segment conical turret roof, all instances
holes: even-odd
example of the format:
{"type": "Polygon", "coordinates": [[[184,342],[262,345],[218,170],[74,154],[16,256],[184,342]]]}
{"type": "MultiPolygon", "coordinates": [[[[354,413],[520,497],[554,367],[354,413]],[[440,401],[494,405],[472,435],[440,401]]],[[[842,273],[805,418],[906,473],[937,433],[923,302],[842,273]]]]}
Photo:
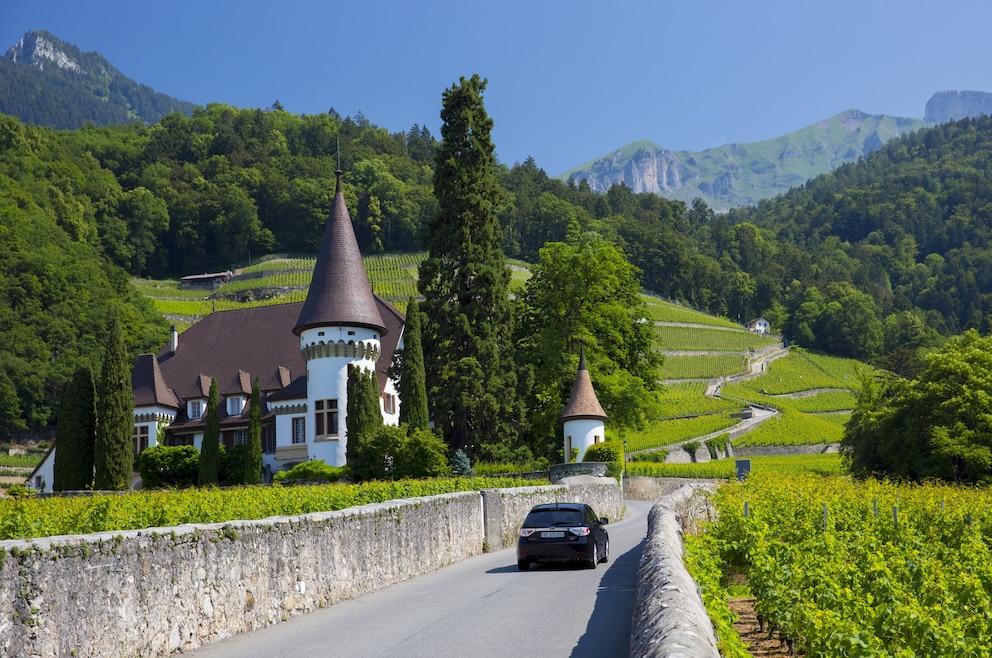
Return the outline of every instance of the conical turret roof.
{"type": "Polygon", "coordinates": [[[319,326],[343,326],[372,328],[384,335],[386,331],[369,283],[342,190],[341,171],[338,170],[335,193],[307,297],[294,330],[295,335],[299,335],[308,328],[319,326]]]}
{"type": "Polygon", "coordinates": [[[560,417],[561,422],[576,419],[599,419],[605,422],[608,418],[597,398],[584,359],[584,346],[580,343],[580,359],[578,369],[573,384],[569,401],[560,417]]]}

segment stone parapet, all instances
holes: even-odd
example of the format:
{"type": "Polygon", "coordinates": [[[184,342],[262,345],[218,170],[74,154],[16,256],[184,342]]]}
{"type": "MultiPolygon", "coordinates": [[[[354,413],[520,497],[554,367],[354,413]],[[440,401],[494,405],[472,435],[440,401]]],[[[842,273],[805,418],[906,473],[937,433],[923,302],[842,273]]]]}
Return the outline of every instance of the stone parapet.
{"type": "Polygon", "coordinates": [[[580,478],[572,484],[485,492],[466,492],[374,504],[338,511],[256,520],[0,542],[0,656],[161,656],[191,649],[373,591],[440,568],[483,551],[488,531],[499,537],[513,536],[531,505],[559,498],[589,503],[601,514],[615,520],[623,512],[620,486],[611,478],[580,478]],[[499,521],[487,524],[486,514],[499,521]]]}

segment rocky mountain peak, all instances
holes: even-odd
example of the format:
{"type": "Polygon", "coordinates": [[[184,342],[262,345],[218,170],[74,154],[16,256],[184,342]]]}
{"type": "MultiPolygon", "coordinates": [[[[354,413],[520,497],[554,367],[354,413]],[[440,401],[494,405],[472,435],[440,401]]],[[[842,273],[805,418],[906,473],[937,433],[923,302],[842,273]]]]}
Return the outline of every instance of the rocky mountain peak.
{"type": "Polygon", "coordinates": [[[976,91],[952,91],[940,91],[933,95],[926,104],[924,120],[936,123],[942,123],[967,117],[976,117],[982,115],[992,115],[992,93],[976,91]]]}
{"type": "Polygon", "coordinates": [[[43,70],[48,65],[82,74],[83,70],[74,58],[67,54],[57,39],[42,31],[30,31],[21,40],[7,51],[6,57],[16,62],[27,62],[43,70]]]}

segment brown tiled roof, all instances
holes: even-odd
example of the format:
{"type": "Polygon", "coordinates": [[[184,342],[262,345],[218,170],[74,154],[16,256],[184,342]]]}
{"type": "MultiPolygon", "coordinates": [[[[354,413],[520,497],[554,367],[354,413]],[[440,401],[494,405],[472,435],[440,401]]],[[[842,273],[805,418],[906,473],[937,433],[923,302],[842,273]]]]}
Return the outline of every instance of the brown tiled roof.
{"type": "Polygon", "coordinates": [[[237,395],[250,395],[252,388],[252,376],[246,371],[239,369],[238,373],[224,384],[219,381],[219,393],[224,396],[237,395]]]}
{"type": "Polygon", "coordinates": [[[385,334],[387,330],[381,317],[365,272],[361,254],[342,191],[341,174],[339,170],[330,215],[327,222],[306,301],[293,330],[296,335],[313,326],[350,326],[371,328],[385,334]]]}
{"type": "MultiPolygon", "coordinates": [[[[306,394],[306,364],[301,353],[299,339],[292,333],[304,303],[293,303],[212,313],[180,335],[176,352],[171,354],[168,344],[162,348],[155,359],[164,386],[175,390],[183,399],[208,397],[211,376],[217,379],[220,392],[225,395],[241,393],[250,394],[253,379],[258,376],[260,390],[284,397],[287,387],[298,382],[303,398],[306,394]]],[[[381,391],[385,383],[386,373],[401,335],[404,316],[381,298],[373,297],[374,304],[381,317],[385,318],[383,334],[380,339],[382,352],[376,368],[381,391]]]]}
{"type": "Polygon", "coordinates": [[[562,422],[569,420],[586,418],[599,419],[606,421],[608,417],[600,404],[593,388],[589,374],[585,364],[583,351],[580,347],[580,359],[578,369],[573,384],[569,401],[559,419],[562,422]]]}
{"type": "Polygon", "coordinates": [[[138,355],[132,374],[132,384],[135,407],[161,406],[178,409],[181,405],[173,390],[168,387],[154,355],[148,354],[138,355]]]}

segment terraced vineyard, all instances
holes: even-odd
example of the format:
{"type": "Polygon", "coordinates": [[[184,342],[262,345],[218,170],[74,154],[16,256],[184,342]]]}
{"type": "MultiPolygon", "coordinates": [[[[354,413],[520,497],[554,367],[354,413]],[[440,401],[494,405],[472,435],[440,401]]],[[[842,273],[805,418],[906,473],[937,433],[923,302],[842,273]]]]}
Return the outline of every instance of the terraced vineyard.
{"type": "MultiPolygon", "coordinates": [[[[151,299],[158,310],[175,323],[180,332],[212,312],[303,301],[306,297],[316,260],[314,257],[279,257],[257,262],[240,270],[223,286],[215,290],[181,290],[177,280],[157,280],[137,279],[133,282],[140,292],[151,299]]],[[[370,255],[364,259],[365,268],[374,292],[402,310],[410,297],[417,297],[417,269],[425,254],[370,255]]]]}

